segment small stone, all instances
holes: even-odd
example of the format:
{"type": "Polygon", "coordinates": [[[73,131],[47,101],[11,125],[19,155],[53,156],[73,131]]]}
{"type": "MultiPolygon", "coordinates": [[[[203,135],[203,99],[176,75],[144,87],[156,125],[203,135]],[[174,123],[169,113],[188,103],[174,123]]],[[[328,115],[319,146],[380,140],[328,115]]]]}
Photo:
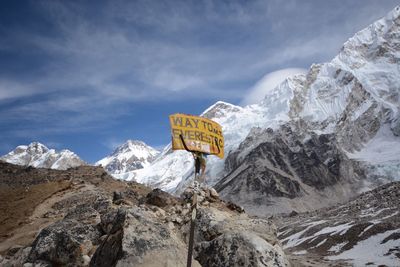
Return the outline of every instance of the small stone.
{"type": "Polygon", "coordinates": [[[214,188],[211,187],[209,188],[210,196],[214,198],[219,198],[219,194],[217,192],[214,188]]]}
{"type": "Polygon", "coordinates": [[[166,212],[162,209],[158,209],[155,213],[158,217],[165,217],[166,216],[166,212]]]}
{"type": "Polygon", "coordinates": [[[83,254],[85,254],[89,253],[93,246],[92,242],[89,240],[85,240],[81,245],[81,250],[83,254]]]}
{"type": "Polygon", "coordinates": [[[173,223],[172,222],[168,222],[168,228],[170,229],[174,229],[175,227],[173,223]]]}
{"type": "Polygon", "coordinates": [[[174,216],[172,219],[172,221],[177,223],[180,224],[183,222],[182,218],[178,217],[179,216],[174,216]]]}
{"type": "Polygon", "coordinates": [[[90,262],[90,257],[88,255],[84,255],[82,256],[83,264],[82,262],[83,266],[89,266],[90,262]]]}
{"type": "Polygon", "coordinates": [[[200,203],[204,201],[205,199],[205,197],[201,195],[200,194],[197,198],[197,202],[200,203]]]}

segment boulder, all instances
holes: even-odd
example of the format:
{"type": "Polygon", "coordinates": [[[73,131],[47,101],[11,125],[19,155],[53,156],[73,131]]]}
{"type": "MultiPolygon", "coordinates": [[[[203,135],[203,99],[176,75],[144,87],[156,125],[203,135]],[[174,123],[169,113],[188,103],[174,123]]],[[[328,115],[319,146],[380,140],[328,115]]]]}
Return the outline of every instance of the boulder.
{"type": "MultiPolygon", "coordinates": [[[[161,266],[169,266],[173,267],[186,266],[186,260],[187,246],[167,224],[158,222],[156,215],[152,212],[147,210],[143,207],[134,207],[128,210],[118,212],[114,225],[107,237],[100,245],[91,259],[90,266],[94,267],[111,266],[136,266],[140,267],[161,266]]],[[[196,261],[193,266],[199,266],[196,261]]]]}
{"type": "Polygon", "coordinates": [[[176,198],[169,194],[165,192],[160,189],[157,188],[148,193],[144,200],[144,202],[148,204],[153,205],[160,207],[165,207],[174,204],[178,202],[176,198]]]}
{"type": "Polygon", "coordinates": [[[65,219],[49,226],[42,230],[36,238],[33,244],[27,260],[27,262],[36,264],[40,261],[47,262],[51,265],[72,266],[83,266],[85,261],[83,257],[91,248],[93,244],[97,243],[101,235],[96,226],[69,219],[65,219]]]}
{"type": "Polygon", "coordinates": [[[232,267],[239,266],[250,266],[254,267],[263,266],[263,267],[268,266],[281,267],[290,266],[281,248],[277,245],[274,246],[252,232],[244,231],[239,232],[232,232],[224,234],[216,238],[209,242],[201,242],[196,248],[197,255],[196,258],[202,266],[206,266],[210,267],[217,266],[228,266],[232,267]]]}

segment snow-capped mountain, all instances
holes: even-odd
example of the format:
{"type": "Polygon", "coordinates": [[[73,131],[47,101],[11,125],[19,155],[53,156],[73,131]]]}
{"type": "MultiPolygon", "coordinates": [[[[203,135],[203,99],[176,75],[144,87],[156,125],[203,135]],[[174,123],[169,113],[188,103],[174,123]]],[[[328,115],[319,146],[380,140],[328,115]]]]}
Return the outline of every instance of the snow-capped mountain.
{"type": "Polygon", "coordinates": [[[68,150],[62,150],[58,152],[53,149],[49,149],[44,145],[37,142],[33,142],[27,146],[25,145],[21,145],[15,148],[14,150],[3,156],[0,159],[9,163],[25,166],[30,166],[38,168],[49,168],[54,169],[65,170],[72,167],[76,167],[82,165],[86,165],[86,163],[79,158],[76,154],[68,150]]]}
{"type": "MultiPolygon", "coordinates": [[[[269,91],[261,103],[243,107],[235,106],[228,103],[218,102],[201,114],[221,124],[225,138],[225,160],[210,156],[207,161],[206,182],[215,186],[225,198],[250,208],[259,207],[269,207],[269,212],[282,212],[294,209],[300,211],[326,206],[347,199],[353,195],[373,187],[380,183],[400,178],[400,114],[400,7],[397,7],[385,17],[356,34],[346,42],[338,55],[331,62],[311,66],[307,74],[290,77],[273,90],[269,91]]],[[[190,155],[184,151],[172,151],[168,145],[149,167],[119,175],[123,179],[131,179],[170,191],[180,191],[193,178],[193,161],[190,155]]]]}
{"type": "Polygon", "coordinates": [[[215,186],[222,196],[239,204],[256,213],[303,211],[331,205],[336,202],[345,200],[354,195],[383,183],[400,178],[400,140],[399,136],[400,84],[400,8],[397,7],[385,17],[358,33],[347,41],[339,54],[331,62],[312,66],[306,76],[297,76],[297,82],[291,86],[293,95],[290,101],[289,120],[277,129],[253,129],[237,149],[232,151],[225,162],[225,175],[215,186]]]}
{"type": "Polygon", "coordinates": [[[123,144],[115,149],[112,154],[102,159],[95,163],[95,165],[102,165],[107,171],[109,173],[118,177],[118,174],[127,172],[143,168],[149,165],[159,153],[157,150],[145,144],[144,142],[135,140],[128,140],[123,144]]]}

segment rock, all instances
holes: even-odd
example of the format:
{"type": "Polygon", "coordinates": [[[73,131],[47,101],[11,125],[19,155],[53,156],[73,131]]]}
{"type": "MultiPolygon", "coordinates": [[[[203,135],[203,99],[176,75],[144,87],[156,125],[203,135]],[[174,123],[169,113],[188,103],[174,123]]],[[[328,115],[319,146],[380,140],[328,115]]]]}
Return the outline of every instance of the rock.
{"type": "Polygon", "coordinates": [[[108,234],[104,240],[101,243],[98,248],[95,252],[90,262],[90,266],[114,266],[118,259],[122,257],[122,248],[123,228],[126,218],[126,210],[120,209],[111,215],[105,216],[108,218],[113,218],[113,222],[111,227],[106,227],[109,228],[108,234]]]}
{"type": "Polygon", "coordinates": [[[118,211],[119,210],[112,210],[111,212],[105,213],[101,215],[101,221],[99,225],[102,231],[106,234],[108,234],[111,230],[113,228],[114,222],[116,218],[118,211]]]}
{"type": "Polygon", "coordinates": [[[9,256],[10,257],[15,255],[19,250],[23,248],[23,247],[19,245],[15,245],[11,247],[7,252],[7,256],[9,256]]]}
{"type": "Polygon", "coordinates": [[[56,265],[71,266],[82,266],[84,261],[83,258],[83,251],[85,251],[82,246],[90,241],[92,243],[97,243],[101,235],[98,229],[94,225],[84,224],[78,221],[70,219],[65,219],[49,226],[42,230],[36,238],[32,246],[32,248],[29,254],[27,262],[35,263],[35,267],[38,261],[46,261],[56,265]]]}
{"type": "Polygon", "coordinates": [[[273,246],[252,232],[242,231],[240,232],[233,232],[224,234],[216,238],[209,242],[203,242],[196,246],[196,258],[202,266],[228,266],[232,267],[239,266],[250,266],[254,267],[263,266],[272,266],[281,267],[290,266],[282,250],[279,246],[273,246]]]}
{"type": "Polygon", "coordinates": [[[85,266],[89,266],[90,262],[90,257],[87,255],[85,255],[81,258],[83,258],[83,262],[82,265],[85,266]]]}
{"type": "Polygon", "coordinates": [[[198,195],[197,197],[197,201],[198,203],[202,203],[205,199],[205,196],[203,195],[198,195]]]}
{"type": "Polygon", "coordinates": [[[177,223],[178,224],[182,224],[183,221],[182,218],[178,217],[180,216],[175,216],[170,220],[173,222],[177,223]]]}
{"type": "Polygon", "coordinates": [[[298,211],[297,213],[294,209],[289,215],[291,217],[298,215],[298,211]]]}
{"type": "Polygon", "coordinates": [[[98,212],[88,204],[83,204],[76,206],[76,208],[68,212],[64,219],[69,220],[67,219],[80,221],[81,223],[88,224],[96,224],[100,223],[100,216],[99,212],[98,212]]]}
{"type": "Polygon", "coordinates": [[[0,255],[0,266],[9,267],[19,266],[23,266],[23,265],[26,261],[31,249],[31,247],[25,247],[27,248],[20,247],[18,250],[17,247],[16,245],[14,250],[12,256],[9,252],[5,259],[0,255]]]}
{"type": "Polygon", "coordinates": [[[113,202],[120,200],[122,200],[124,197],[122,192],[120,192],[114,191],[113,194],[113,202]]]}
{"type": "Polygon", "coordinates": [[[213,207],[200,207],[198,211],[196,235],[197,241],[195,246],[196,254],[195,258],[204,266],[288,266],[288,262],[283,252],[280,248],[277,238],[277,230],[273,223],[265,219],[249,218],[246,214],[217,209],[213,207]]]}
{"type": "MultiPolygon", "coordinates": [[[[187,247],[168,226],[157,221],[157,217],[152,212],[147,211],[140,207],[134,207],[123,213],[119,212],[113,228],[108,236],[97,249],[91,260],[90,266],[155,266],[186,266],[186,257],[187,247]]],[[[199,266],[196,262],[193,266],[199,266]]]]}
{"type": "Polygon", "coordinates": [[[214,188],[211,187],[209,188],[210,196],[214,198],[219,198],[219,194],[217,192],[214,188]]]}
{"type": "Polygon", "coordinates": [[[244,211],[244,209],[238,205],[232,202],[228,202],[227,205],[228,208],[232,210],[236,211],[240,213],[243,213],[244,211]]]}
{"type": "Polygon", "coordinates": [[[175,228],[174,223],[170,222],[168,222],[168,228],[172,230],[173,229],[175,228]]]}
{"type": "Polygon", "coordinates": [[[238,231],[245,231],[252,232],[259,236],[271,244],[277,243],[277,230],[274,224],[270,221],[259,218],[250,218],[245,214],[232,214],[228,212],[219,210],[213,207],[205,208],[198,208],[197,225],[197,234],[199,241],[210,241],[223,234],[238,231]]]}
{"type": "Polygon", "coordinates": [[[176,198],[165,192],[160,189],[157,188],[150,192],[145,198],[145,203],[153,205],[160,207],[164,207],[178,202],[177,201],[176,198]]]}

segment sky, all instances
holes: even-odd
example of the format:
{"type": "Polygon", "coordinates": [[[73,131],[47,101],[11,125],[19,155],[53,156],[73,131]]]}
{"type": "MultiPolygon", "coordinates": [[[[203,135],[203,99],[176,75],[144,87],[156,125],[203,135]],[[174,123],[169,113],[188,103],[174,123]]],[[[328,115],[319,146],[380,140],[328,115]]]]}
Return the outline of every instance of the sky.
{"type": "Polygon", "coordinates": [[[160,150],[170,141],[168,115],[174,113],[199,114],[218,100],[240,105],[252,104],[262,99],[263,93],[290,75],[305,72],[312,64],[330,61],[339,51],[343,43],[354,34],[385,15],[400,2],[389,0],[339,0],[335,1],[303,0],[256,0],[240,1],[208,0],[140,1],[122,0],[104,1],[98,0],[66,1],[48,0],[16,1],[6,0],[1,2],[0,15],[0,156],[20,145],[38,141],[51,148],[72,150],[87,162],[92,163],[110,154],[115,147],[129,139],[141,140],[160,150]]]}

